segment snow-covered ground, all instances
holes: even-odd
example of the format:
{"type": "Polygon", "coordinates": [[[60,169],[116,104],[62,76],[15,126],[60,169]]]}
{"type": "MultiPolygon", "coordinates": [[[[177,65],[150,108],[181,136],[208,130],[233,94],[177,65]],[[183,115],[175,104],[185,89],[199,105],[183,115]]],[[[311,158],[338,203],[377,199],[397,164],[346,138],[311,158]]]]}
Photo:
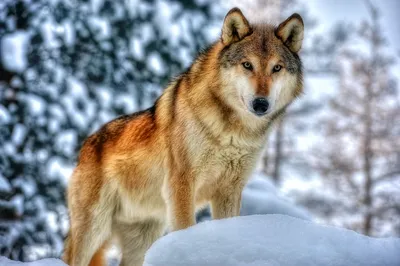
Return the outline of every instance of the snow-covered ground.
{"type": "Polygon", "coordinates": [[[241,212],[241,216],[260,214],[285,214],[290,216],[308,220],[310,220],[311,216],[307,211],[300,207],[295,205],[287,199],[283,197],[268,177],[260,173],[255,173],[246,186],[242,193],[241,212]]]}
{"type": "Polygon", "coordinates": [[[184,230],[171,233],[158,240],[147,253],[144,266],[173,265],[197,266],[202,265],[215,266],[225,265],[236,266],[241,265],[262,266],[297,266],[301,265],[314,266],[320,265],[329,266],[400,266],[400,239],[393,238],[381,239],[364,236],[349,230],[319,225],[312,222],[284,215],[253,215],[221,220],[208,221],[184,230]]]}
{"type": "Polygon", "coordinates": [[[66,266],[66,264],[60,260],[58,259],[45,259],[32,262],[24,262],[26,263],[15,261],[9,260],[8,258],[1,256],[0,257],[0,266],[66,266]]]}
{"type": "MultiPolygon", "coordinates": [[[[319,225],[310,221],[311,217],[304,209],[295,205],[281,195],[274,185],[263,175],[258,173],[253,176],[243,191],[241,217],[223,220],[203,222],[186,230],[171,233],[157,241],[146,254],[145,266],[174,265],[228,265],[275,266],[308,265],[340,266],[344,265],[361,266],[400,266],[400,239],[393,238],[381,239],[367,237],[349,230],[319,225]]],[[[37,266],[48,265],[61,266],[65,265],[61,260],[49,259],[28,263],[23,263],[12,261],[0,256],[0,266],[16,265],[37,266]]],[[[120,253],[115,249],[109,261],[119,262],[120,253]]]]}
{"type": "MultiPolygon", "coordinates": [[[[308,220],[312,219],[311,215],[303,208],[294,204],[290,199],[284,197],[271,181],[269,177],[259,172],[255,172],[252,176],[242,193],[241,209],[240,214],[242,216],[261,214],[283,214],[302,219],[308,220]]],[[[211,215],[209,211],[204,212],[200,212],[198,216],[198,221],[211,220],[211,215]]]]}

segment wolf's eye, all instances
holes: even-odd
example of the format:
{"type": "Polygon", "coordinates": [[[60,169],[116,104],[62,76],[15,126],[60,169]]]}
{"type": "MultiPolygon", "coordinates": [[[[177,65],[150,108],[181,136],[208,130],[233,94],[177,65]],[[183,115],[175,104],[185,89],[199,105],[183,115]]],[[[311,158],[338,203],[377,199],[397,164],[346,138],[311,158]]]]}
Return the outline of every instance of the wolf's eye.
{"type": "Polygon", "coordinates": [[[273,69],[273,72],[279,72],[282,68],[282,66],[280,65],[275,65],[273,69]]]}
{"type": "Polygon", "coordinates": [[[243,67],[246,69],[251,71],[252,69],[253,71],[253,67],[251,63],[246,61],[247,62],[242,63],[243,67]]]}

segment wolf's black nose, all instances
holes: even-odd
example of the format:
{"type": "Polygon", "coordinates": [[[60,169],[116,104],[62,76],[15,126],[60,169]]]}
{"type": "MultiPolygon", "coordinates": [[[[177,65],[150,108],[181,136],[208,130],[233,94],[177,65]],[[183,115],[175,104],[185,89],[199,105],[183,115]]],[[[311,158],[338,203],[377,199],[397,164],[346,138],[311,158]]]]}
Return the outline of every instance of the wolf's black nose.
{"type": "Polygon", "coordinates": [[[260,116],[264,115],[267,111],[269,106],[269,103],[267,99],[262,97],[258,97],[260,98],[255,98],[252,103],[253,107],[253,109],[256,115],[260,116]]]}

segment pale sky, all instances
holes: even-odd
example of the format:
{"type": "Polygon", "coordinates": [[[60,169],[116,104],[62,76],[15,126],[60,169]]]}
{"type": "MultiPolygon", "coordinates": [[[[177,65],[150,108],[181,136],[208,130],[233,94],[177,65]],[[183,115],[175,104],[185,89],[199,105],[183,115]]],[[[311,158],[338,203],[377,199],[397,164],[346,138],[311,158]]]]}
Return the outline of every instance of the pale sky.
{"type": "MultiPolygon", "coordinates": [[[[317,32],[321,33],[326,32],[336,23],[341,21],[348,22],[358,25],[364,20],[369,20],[369,14],[365,0],[312,0],[304,1],[305,4],[309,7],[311,15],[315,17],[318,21],[317,32]]],[[[396,61],[394,66],[391,69],[391,73],[395,75],[400,83],[400,23],[397,17],[400,11],[400,0],[371,0],[374,5],[376,3],[381,13],[380,25],[388,44],[384,52],[389,55],[394,56],[396,61]]]]}
{"type": "MultiPolygon", "coordinates": [[[[318,19],[320,29],[327,28],[340,21],[346,21],[355,23],[359,23],[363,20],[368,19],[368,11],[364,0],[310,0],[305,2],[314,16],[318,19]]],[[[377,5],[381,12],[381,24],[384,35],[387,38],[392,51],[397,53],[397,56],[400,52],[400,23],[397,17],[399,16],[400,8],[400,0],[372,0],[372,3],[377,4],[377,5]]]]}

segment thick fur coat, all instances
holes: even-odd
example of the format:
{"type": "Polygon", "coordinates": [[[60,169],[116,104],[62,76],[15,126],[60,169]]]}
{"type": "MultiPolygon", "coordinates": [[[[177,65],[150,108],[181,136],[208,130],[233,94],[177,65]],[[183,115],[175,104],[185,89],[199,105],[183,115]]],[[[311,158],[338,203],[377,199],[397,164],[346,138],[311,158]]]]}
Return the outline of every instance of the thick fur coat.
{"type": "Polygon", "coordinates": [[[118,240],[122,250],[122,265],[142,265],[145,252],[155,240],[163,234],[167,227],[172,231],[186,228],[195,224],[195,210],[210,203],[213,219],[219,219],[239,215],[241,193],[264,145],[269,128],[285,109],[302,91],[302,66],[298,55],[303,37],[303,20],[296,13],[277,27],[266,24],[251,25],[239,9],[234,8],[226,16],[223,25],[221,38],[199,56],[188,70],[174,80],[150,109],[120,117],[108,123],[84,142],[80,154],[78,164],[70,181],[68,192],[68,204],[71,222],[70,231],[66,244],[64,259],[71,266],[101,265],[104,261],[104,250],[110,239],[115,236],[118,240]]]}

